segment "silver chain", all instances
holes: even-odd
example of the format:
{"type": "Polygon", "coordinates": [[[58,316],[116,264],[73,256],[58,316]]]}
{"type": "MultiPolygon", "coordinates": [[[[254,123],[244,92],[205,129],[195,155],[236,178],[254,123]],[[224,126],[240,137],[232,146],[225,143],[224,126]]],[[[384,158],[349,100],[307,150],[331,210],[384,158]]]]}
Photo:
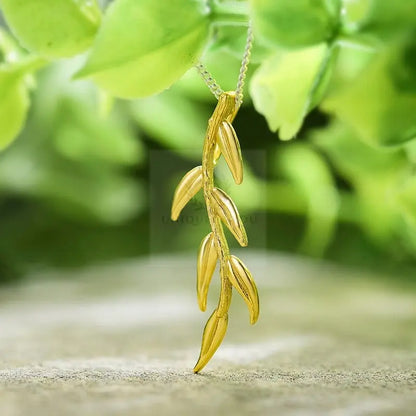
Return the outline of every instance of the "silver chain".
{"type": "MultiPolygon", "coordinates": [[[[240,71],[236,89],[236,104],[237,108],[240,107],[243,101],[243,90],[248,68],[251,55],[251,51],[253,42],[253,36],[251,22],[249,22],[246,44],[240,69],[240,71]]],[[[223,91],[211,74],[201,62],[197,62],[196,68],[210,90],[218,100],[223,91]]]]}
{"type": "Polygon", "coordinates": [[[211,91],[218,100],[220,96],[223,92],[223,91],[210,73],[201,62],[197,62],[196,68],[199,73],[211,91]]]}
{"type": "Polygon", "coordinates": [[[249,23],[246,44],[243,57],[236,89],[236,103],[237,107],[240,107],[243,101],[243,90],[251,55],[251,51],[253,43],[253,36],[251,23],[249,23]]]}

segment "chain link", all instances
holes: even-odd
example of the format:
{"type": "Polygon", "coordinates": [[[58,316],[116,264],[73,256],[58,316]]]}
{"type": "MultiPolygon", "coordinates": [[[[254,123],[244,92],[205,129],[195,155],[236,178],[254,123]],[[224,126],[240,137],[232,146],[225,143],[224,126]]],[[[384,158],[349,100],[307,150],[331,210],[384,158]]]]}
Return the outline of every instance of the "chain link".
{"type": "MultiPolygon", "coordinates": [[[[246,43],[243,57],[236,89],[236,105],[238,109],[243,101],[243,90],[248,68],[251,55],[251,51],[253,42],[253,36],[251,22],[249,24],[246,43]]],[[[220,95],[224,92],[216,81],[210,73],[202,63],[198,61],[196,68],[210,90],[217,99],[219,99],[220,95]]]]}
{"type": "Polygon", "coordinates": [[[244,95],[243,90],[251,55],[251,51],[253,42],[253,35],[251,23],[249,23],[247,38],[246,44],[239,75],[236,91],[236,105],[238,109],[242,105],[244,95]]]}
{"type": "Polygon", "coordinates": [[[224,92],[223,91],[210,73],[201,62],[197,62],[196,68],[208,87],[217,99],[219,99],[220,95],[224,92]]]}

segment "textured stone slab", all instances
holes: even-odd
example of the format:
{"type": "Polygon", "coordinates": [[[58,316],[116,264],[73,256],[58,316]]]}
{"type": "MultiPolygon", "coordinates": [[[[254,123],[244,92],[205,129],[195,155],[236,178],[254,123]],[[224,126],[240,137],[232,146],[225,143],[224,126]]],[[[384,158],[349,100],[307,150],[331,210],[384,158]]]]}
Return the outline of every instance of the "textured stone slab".
{"type": "Polygon", "coordinates": [[[0,290],[0,415],[165,415],[234,415],[414,415],[416,407],[416,287],[403,288],[391,281],[340,269],[328,265],[275,256],[268,256],[244,251],[244,258],[256,276],[262,301],[260,322],[251,328],[245,304],[238,295],[234,296],[228,333],[222,346],[201,375],[194,375],[191,370],[198,355],[202,328],[216,302],[219,287],[214,283],[209,296],[208,311],[204,314],[198,311],[194,291],[194,258],[161,258],[81,271],[63,276],[51,273],[33,278],[27,285],[0,290]]]}

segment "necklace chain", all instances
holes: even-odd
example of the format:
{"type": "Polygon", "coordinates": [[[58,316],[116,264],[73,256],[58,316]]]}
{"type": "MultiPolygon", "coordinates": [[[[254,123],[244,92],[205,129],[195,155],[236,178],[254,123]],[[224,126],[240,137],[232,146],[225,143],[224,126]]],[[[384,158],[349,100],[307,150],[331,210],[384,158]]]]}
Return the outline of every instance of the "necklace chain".
{"type": "Polygon", "coordinates": [[[253,35],[251,23],[250,22],[248,28],[246,44],[240,70],[236,91],[236,103],[237,107],[240,107],[243,101],[243,90],[251,55],[251,51],[253,43],[253,35]]]}
{"type": "MultiPolygon", "coordinates": [[[[243,101],[243,91],[249,63],[251,55],[251,51],[253,42],[253,36],[251,23],[249,21],[249,24],[246,43],[242,61],[236,89],[236,105],[238,109],[243,101]]],[[[212,93],[218,99],[224,91],[222,89],[214,78],[204,65],[200,61],[196,65],[197,70],[212,93]]]]}
{"type": "Polygon", "coordinates": [[[217,99],[219,99],[220,95],[224,92],[223,91],[211,74],[201,62],[196,63],[196,68],[210,90],[217,99]]]}

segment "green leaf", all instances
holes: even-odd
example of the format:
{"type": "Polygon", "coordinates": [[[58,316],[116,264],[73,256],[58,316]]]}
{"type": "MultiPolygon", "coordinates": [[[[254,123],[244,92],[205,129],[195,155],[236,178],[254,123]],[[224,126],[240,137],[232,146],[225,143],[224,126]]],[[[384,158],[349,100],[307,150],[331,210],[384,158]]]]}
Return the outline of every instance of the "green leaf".
{"type": "Polygon", "coordinates": [[[29,106],[29,90],[34,81],[31,74],[46,64],[46,61],[36,56],[28,56],[21,58],[17,51],[13,49],[8,49],[8,45],[2,44],[1,31],[0,34],[0,50],[5,50],[7,62],[0,64],[0,151],[8,146],[17,136],[21,130],[24,124],[29,106]],[[14,52],[16,52],[19,60],[15,61],[14,52]],[[1,48],[5,45],[7,48],[1,48]]]}
{"type": "Polygon", "coordinates": [[[0,190],[3,194],[10,193],[37,200],[55,209],[73,219],[118,224],[134,217],[139,211],[144,209],[145,197],[145,186],[135,175],[130,166],[140,164],[142,154],[139,139],[127,113],[119,111],[122,105],[116,105],[106,119],[100,118],[98,104],[97,90],[93,83],[85,81],[71,82],[70,77],[79,64],[77,60],[61,60],[40,73],[37,79],[38,87],[33,95],[33,108],[26,127],[15,144],[11,146],[0,160],[0,190]]]}
{"type": "Polygon", "coordinates": [[[395,86],[399,91],[406,92],[416,95],[416,31],[412,31],[407,36],[403,37],[400,47],[394,48],[388,66],[387,70],[395,86]]]}
{"type": "Polygon", "coordinates": [[[92,82],[83,80],[75,81],[71,79],[75,69],[79,67],[80,57],[74,59],[58,61],[41,73],[37,80],[39,84],[34,100],[34,110],[37,122],[47,126],[50,130],[49,139],[57,152],[66,159],[85,164],[94,163],[114,165],[136,165],[143,155],[140,139],[131,122],[127,118],[121,104],[117,102],[105,109],[106,114],[103,114],[103,95],[92,82]]]}
{"type": "Polygon", "coordinates": [[[412,176],[408,178],[404,185],[397,191],[396,196],[397,202],[404,216],[408,222],[412,227],[416,229],[416,176],[412,174],[412,176]]]}
{"type": "Polygon", "coordinates": [[[7,31],[0,27],[0,64],[9,64],[17,61],[23,56],[23,51],[14,38],[7,31]]]}
{"type": "Polygon", "coordinates": [[[136,165],[142,153],[138,139],[125,123],[120,122],[115,116],[114,112],[104,119],[100,117],[97,110],[84,101],[81,96],[77,99],[68,97],[60,97],[55,117],[54,143],[59,152],[64,156],[69,159],[86,163],[94,161],[118,165],[136,165]]]}
{"type": "Polygon", "coordinates": [[[332,73],[331,82],[328,89],[327,94],[330,95],[336,91],[345,87],[345,85],[351,85],[359,75],[365,71],[370,62],[374,59],[374,56],[377,49],[373,46],[368,44],[362,44],[365,40],[353,38],[350,35],[341,39],[337,39],[336,43],[337,47],[337,58],[332,73]]]}
{"type": "Polygon", "coordinates": [[[358,25],[362,23],[367,17],[370,11],[373,0],[342,0],[343,6],[343,12],[341,16],[342,20],[344,26],[351,30],[357,29],[358,25]]]}
{"type": "MultiPolygon", "coordinates": [[[[241,62],[245,50],[247,38],[247,26],[219,26],[216,31],[215,38],[209,48],[208,52],[219,52],[228,53],[232,55],[241,62]]],[[[257,64],[262,62],[275,51],[264,45],[257,39],[254,39],[250,59],[250,64],[257,64]]],[[[204,64],[206,60],[206,52],[204,55],[204,64]]]]}
{"type": "Polygon", "coordinates": [[[285,148],[284,151],[279,153],[278,166],[294,185],[305,197],[307,201],[307,227],[300,248],[302,252],[318,256],[322,255],[332,240],[338,215],[339,201],[338,193],[329,167],[325,159],[314,150],[306,145],[297,144],[285,148]]]}
{"type": "Polygon", "coordinates": [[[315,44],[330,40],[334,37],[338,29],[340,9],[341,5],[339,0],[250,0],[252,8],[252,16],[255,35],[267,41],[275,46],[294,47],[301,47],[315,44]]]}
{"type": "Polygon", "coordinates": [[[371,32],[384,39],[390,38],[400,32],[406,31],[416,25],[416,0],[397,0],[393,1],[389,0],[366,0],[365,3],[369,3],[368,12],[362,24],[361,30],[371,32]]]}
{"type": "Polygon", "coordinates": [[[208,33],[208,9],[204,0],[172,0],[168,2],[162,2],[151,0],[118,0],[110,5],[86,65],[76,76],[81,77],[92,77],[96,83],[116,96],[128,98],[148,96],[161,91],[169,86],[178,79],[196,62],[207,39],[208,33]]]}
{"type": "Polygon", "coordinates": [[[89,47],[94,37],[100,21],[100,10],[95,0],[39,0],[35,1],[21,0],[0,0],[1,8],[8,24],[18,39],[22,42],[23,46],[44,56],[54,58],[71,56],[81,52],[89,47]]]}
{"type": "Polygon", "coordinates": [[[396,175],[396,172],[406,165],[406,158],[404,152],[400,149],[392,149],[388,151],[370,146],[358,139],[354,132],[346,126],[338,121],[334,121],[324,129],[316,130],[311,135],[311,141],[326,153],[339,174],[343,176],[350,184],[358,183],[362,178],[368,177],[373,179],[378,176],[389,177],[396,175]]]}
{"type": "Polygon", "coordinates": [[[143,209],[145,198],[144,186],[141,181],[127,177],[121,173],[111,170],[102,169],[99,165],[86,166],[59,164],[62,166],[57,166],[59,160],[54,164],[50,164],[45,170],[44,175],[34,191],[38,193],[37,197],[45,199],[57,209],[74,218],[83,217],[113,224],[120,224],[132,218],[143,209]]]}
{"type": "Polygon", "coordinates": [[[282,140],[288,140],[295,136],[301,127],[304,118],[308,111],[320,100],[328,80],[332,60],[335,52],[324,44],[315,46],[297,51],[281,52],[274,55],[264,63],[254,75],[251,84],[251,94],[256,109],[265,116],[272,131],[279,131],[279,135],[282,140]]]}
{"type": "Polygon", "coordinates": [[[51,207],[73,219],[103,222],[111,224],[120,224],[133,217],[144,208],[145,194],[144,186],[142,182],[128,176],[122,171],[101,163],[79,163],[61,158],[52,152],[48,142],[42,139],[43,148],[39,149],[40,145],[39,140],[34,146],[33,138],[25,136],[10,149],[7,156],[0,160],[0,189],[4,192],[10,192],[32,198],[46,203],[51,207]]]}
{"type": "Polygon", "coordinates": [[[416,96],[413,92],[416,81],[416,75],[413,64],[409,63],[408,69],[402,66],[402,62],[398,60],[399,51],[404,49],[402,44],[395,44],[391,47],[376,55],[369,65],[353,80],[338,88],[323,102],[322,106],[326,111],[336,114],[339,118],[352,127],[360,135],[361,139],[374,146],[391,146],[400,145],[416,137],[416,96]]]}
{"type": "Polygon", "coordinates": [[[204,139],[207,126],[207,122],[210,115],[205,109],[200,109],[187,98],[179,94],[172,89],[164,92],[156,96],[134,101],[131,106],[133,115],[140,127],[147,134],[164,146],[186,157],[198,160],[201,154],[201,146],[204,139]],[[160,122],[159,114],[163,114],[163,123],[160,122]]]}
{"type": "Polygon", "coordinates": [[[2,68],[0,68],[0,150],[2,150],[12,142],[16,137],[22,128],[26,119],[26,116],[29,105],[29,101],[27,89],[23,77],[13,71],[2,68]]]}
{"type": "Polygon", "coordinates": [[[359,207],[347,207],[343,214],[349,217],[356,216],[362,227],[373,240],[378,243],[389,241],[395,232],[399,215],[394,199],[396,190],[408,168],[408,161],[402,149],[396,148],[388,150],[372,147],[362,142],[352,130],[338,121],[332,123],[324,129],[314,131],[311,138],[314,144],[324,151],[338,175],[342,177],[352,190],[354,199],[359,207]]]}

